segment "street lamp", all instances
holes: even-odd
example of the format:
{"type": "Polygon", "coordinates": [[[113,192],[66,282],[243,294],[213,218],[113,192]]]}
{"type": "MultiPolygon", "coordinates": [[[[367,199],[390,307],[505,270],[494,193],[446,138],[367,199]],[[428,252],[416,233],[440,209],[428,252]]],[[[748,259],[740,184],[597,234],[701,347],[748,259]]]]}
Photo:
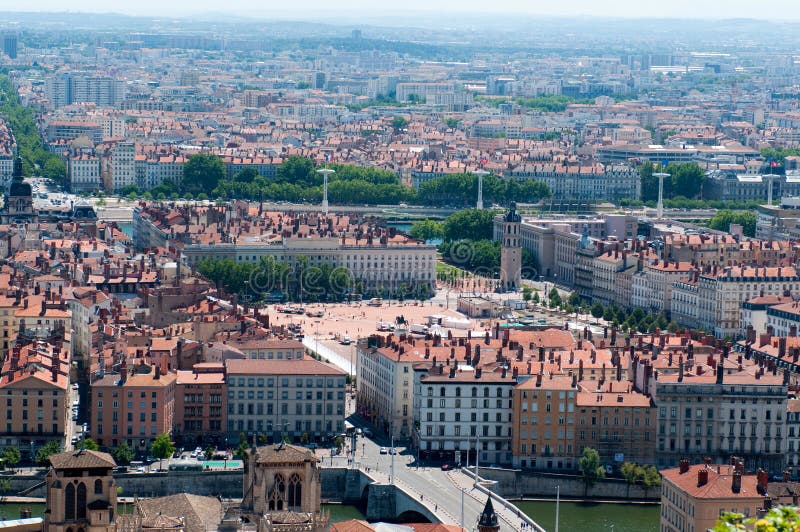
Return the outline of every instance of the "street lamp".
{"type": "Polygon", "coordinates": [[[328,181],[329,175],[335,173],[335,170],[327,168],[317,170],[317,173],[322,174],[324,182],[323,183],[323,195],[322,208],[325,215],[327,216],[328,212],[329,203],[328,202],[328,181]]]}
{"type": "Polygon", "coordinates": [[[664,207],[663,206],[663,182],[665,178],[671,177],[671,174],[662,172],[659,172],[651,174],[655,177],[659,179],[659,188],[657,208],[657,219],[662,219],[664,207]]]}
{"type": "Polygon", "coordinates": [[[483,209],[483,197],[482,190],[483,178],[491,173],[481,169],[472,173],[478,177],[478,194],[476,206],[476,209],[481,210],[483,209]]]}

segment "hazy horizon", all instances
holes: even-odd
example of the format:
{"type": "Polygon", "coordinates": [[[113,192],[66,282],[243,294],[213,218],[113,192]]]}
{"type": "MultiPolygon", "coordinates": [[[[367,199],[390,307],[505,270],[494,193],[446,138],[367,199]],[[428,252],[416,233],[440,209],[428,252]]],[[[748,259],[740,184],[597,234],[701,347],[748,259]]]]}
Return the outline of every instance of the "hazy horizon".
{"type": "Polygon", "coordinates": [[[462,15],[488,14],[497,16],[512,15],[581,17],[640,18],[718,19],[744,18],[779,21],[800,19],[800,3],[795,0],[767,0],[758,4],[750,0],[677,0],[655,4],[632,0],[614,0],[604,3],[588,0],[572,0],[568,2],[503,0],[495,0],[488,11],[486,2],[475,0],[405,0],[402,9],[395,8],[393,3],[388,6],[376,6],[374,0],[339,0],[333,8],[329,0],[302,0],[293,3],[290,10],[283,2],[271,10],[271,2],[253,5],[252,0],[229,0],[222,6],[214,0],[175,0],[167,5],[156,0],[139,0],[135,2],[117,2],[110,5],[107,0],[74,0],[66,10],[63,2],[55,0],[37,0],[35,6],[0,0],[0,11],[13,12],[70,13],[114,13],[139,16],[200,16],[211,13],[227,13],[237,17],[278,18],[282,19],[311,20],[347,18],[351,19],[360,15],[372,19],[383,16],[443,13],[451,13],[455,16],[462,15]]]}

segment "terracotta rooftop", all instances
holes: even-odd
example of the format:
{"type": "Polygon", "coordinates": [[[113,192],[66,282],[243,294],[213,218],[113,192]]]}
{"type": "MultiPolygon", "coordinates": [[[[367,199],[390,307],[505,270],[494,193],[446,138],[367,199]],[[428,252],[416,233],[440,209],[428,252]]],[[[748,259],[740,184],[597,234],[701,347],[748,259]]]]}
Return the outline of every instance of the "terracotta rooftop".
{"type": "Polygon", "coordinates": [[[757,479],[755,475],[742,475],[741,482],[741,489],[735,493],[732,488],[733,466],[725,465],[720,466],[712,465],[698,464],[689,466],[687,472],[681,473],[679,468],[661,470],[662,476],[691,497],[702,499],[762,498],[757,491],[757,479]],[[698,473],[703,470],[708,472],[708,482],[698,487],[698,473]]]}
{"type": "Polygon", "coordinates": [[[57,469],[77,469],[100,468],[112,468],[116,466],[116,463],[110,454],[103,452],[88,450],[75,451],[53,454],[49,459],[52,466],[57,469]]]}

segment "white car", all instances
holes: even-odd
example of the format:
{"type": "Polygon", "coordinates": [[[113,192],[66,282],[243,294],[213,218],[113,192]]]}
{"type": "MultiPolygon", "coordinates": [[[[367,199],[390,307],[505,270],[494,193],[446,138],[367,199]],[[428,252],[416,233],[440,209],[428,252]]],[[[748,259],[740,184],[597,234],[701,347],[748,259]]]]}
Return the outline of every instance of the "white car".
{"type": "Polygon", "coordinates": [[[388,454],[389,452],[388,448],[384,447],[381,447],[379,451],[380,454],[385,455],[383,454],[388,454]]]}

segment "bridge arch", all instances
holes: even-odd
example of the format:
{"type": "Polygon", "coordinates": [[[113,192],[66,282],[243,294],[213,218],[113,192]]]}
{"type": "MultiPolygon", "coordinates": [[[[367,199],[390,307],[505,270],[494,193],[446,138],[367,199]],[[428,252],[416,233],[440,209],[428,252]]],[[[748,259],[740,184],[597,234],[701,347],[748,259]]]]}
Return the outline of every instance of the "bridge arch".
{"type": "Polygon", "coordinates": [[[415,510],[407,510],[398,515],[397,520],[398,523],[429,523],[432,521],[430,519],[421,513],[415,510]]]}

